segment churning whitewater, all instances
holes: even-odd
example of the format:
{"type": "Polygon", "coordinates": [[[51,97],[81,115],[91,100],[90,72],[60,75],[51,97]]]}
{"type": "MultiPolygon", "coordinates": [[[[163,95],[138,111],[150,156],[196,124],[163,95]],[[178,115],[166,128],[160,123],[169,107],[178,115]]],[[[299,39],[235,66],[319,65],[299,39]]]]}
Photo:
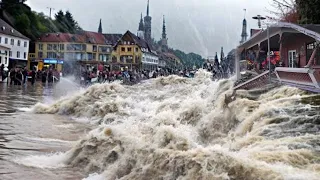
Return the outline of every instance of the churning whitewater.
{"type": "MultiPolygon", "coordinates": [[[[200,70],[193,79],[184,78],[176,76],[161,77],[132,86],[124,86],[117,82],[109,84],[94,85],[72,96],[66,97],[50,105],[38,104],[32,109],[34,113],[69,115],[76,119],[86,119],[97,127],[76,143],[70,151],[56,154],[37,156],[37,162],[44,168],[75,167],[84,169],[88,179],[127,180],[140,179],[144,180],[156,179],[173,180],[177,179],[204,180],[258,180],[313,180],[320,179],[320,122],[319,107],[305,103],[304,99],[311,96],[295,88],[281,87],[250,91],[240,90],[236,92],[236,100],[225,106],[225,94],[232,94],[234,82],[230,79],[213,82],[210,73],[200,70]],[[45,162],[40,163],[41,159],[45,162]]],[[[31,163],[32,156],[17,161],[29,166],[39,166],[35,163],[31,163]]]]}

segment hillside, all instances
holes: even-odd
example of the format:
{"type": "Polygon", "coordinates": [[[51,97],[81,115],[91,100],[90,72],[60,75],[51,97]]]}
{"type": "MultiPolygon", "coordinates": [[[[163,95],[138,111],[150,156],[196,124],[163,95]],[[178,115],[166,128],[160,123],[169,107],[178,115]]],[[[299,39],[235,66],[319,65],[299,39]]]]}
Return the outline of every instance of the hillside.
{"type": "Polygon", "coordinates": [[[31,10],[31,8],[24,3],[26,0],[23,1],[19,0],[2,0],[2,7],[0,13],[1,18],[11,25],[17,30],[23,34],[28,37],[33,41],[37,39],[41,34],[55,32],[66,32],[73,33],[81,29],[78,24],[73,18],[72,14],[68,11],[64,12],[60,11],[55,15],[55,20],[51,19],[52,18],[46,16],[42,13],[38,13],[31,10]]]}
{"type": "Polygon", "coordinates": [[[181,59],[184,66],[191,68],[194,66],[199,67],[201,67],[205,60],[205,59],[202,58],[201,55],[199,55],[195,53],[190,53],[186,54],[186,53],[180,50],[174,50],[172,53],[180,59],[181,59]]]}

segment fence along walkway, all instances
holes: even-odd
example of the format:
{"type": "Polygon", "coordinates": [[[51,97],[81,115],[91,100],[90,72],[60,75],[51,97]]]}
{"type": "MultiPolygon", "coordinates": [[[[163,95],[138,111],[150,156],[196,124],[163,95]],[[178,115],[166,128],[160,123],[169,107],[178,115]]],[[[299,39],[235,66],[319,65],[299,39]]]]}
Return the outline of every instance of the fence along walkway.
{"type": "Polygon", "coordinates": [[[265,71],[265,72],[245,82],[241,84],[240,84],[233,89],[237,90],[242,89],[248,90],[261,87],[267,84],[269,79],[269,71],[265,71]]]}

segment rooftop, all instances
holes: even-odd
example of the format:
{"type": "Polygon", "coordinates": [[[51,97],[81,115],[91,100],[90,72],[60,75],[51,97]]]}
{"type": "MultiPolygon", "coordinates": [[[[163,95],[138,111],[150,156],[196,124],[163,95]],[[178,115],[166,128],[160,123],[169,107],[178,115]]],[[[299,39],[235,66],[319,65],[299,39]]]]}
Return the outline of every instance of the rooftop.
{"type": "Polygon", "coordinates": [[[45,34],[40,37],[38,41],[41,42],[65,42],[84,43],[94,44],[107,45],[115,45],[117,41],[121,38],[122,34],[103,34],[95,32],[87,31],[80,31],[76,33],[78,34],[62,33],[51,33],[45,34]]]}
{"type": "Polygon", "coordinates": [[[28,38],[16,30],[10,25],[7,23],[2,19],[0,19],[0,33],[16,37],[19,37],[20,38],[29,40],[29,38],[28,38]]]}

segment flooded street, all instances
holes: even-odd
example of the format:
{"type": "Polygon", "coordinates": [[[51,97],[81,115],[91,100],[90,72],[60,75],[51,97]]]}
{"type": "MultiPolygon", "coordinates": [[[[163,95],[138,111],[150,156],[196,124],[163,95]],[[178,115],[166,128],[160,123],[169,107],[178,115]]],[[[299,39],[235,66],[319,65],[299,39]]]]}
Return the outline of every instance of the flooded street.
{"type": "MultiPolygon", "coordinates": [[[[40,83],[33,87],[29,85],[28,87],[14,86],[8,86],[2,82],[0,85],[0,97],[1,101],[0,106],[0,179],[4,180],[7,179],[45,179],[49,180],[54,179],[82,179],[81,171],[73,169],[41,169],[42,163],[45,165],[46,162],[37,162],[36,158],[29,159],[30,163],[38,164],[38,168],[30,167],[17,163],[16,160],[22,157],[28,157],[29,155],[46,154],[59,152],[63,152],[70,149],[76,140],[78,140],[90,126],[78,123],[66,117],[55,115],[39,115],[28,112],[30,108],[39,102],[48,103],[62,96],[61,91],[63,83],[52,86],[44,86],[40,83]]],[[[77,88],[66,82],[71,92],[77,88]]],[[[53,161],[49,159],[47,161],[53,161]]]]}
{"type": "Polygon", "coordinates": [[[193,79],[176,76],[161,77],[128,87],[118,82],[107,84],[96,84],[82,90],[71,80],[65,79],[51,87],[38,84],[34,87],[11,87],[1,84],[1,134],[0,147],[1,163],[0,167],[1,179],[35,179],[56,180],[65,179],[110,180],[120,179],[129,180],[157,179],[172,180],[176,179],[233,180],[318,180],[320,176],[320,117],[318,101],[319,97],[291,87],[282,86],[250,91],[242,90],[236,91],[234,101],[225,106],[224,101],[225,95],[232,94],[233,80],[212,81],[210,73],[200,70],[193,79]]]}

